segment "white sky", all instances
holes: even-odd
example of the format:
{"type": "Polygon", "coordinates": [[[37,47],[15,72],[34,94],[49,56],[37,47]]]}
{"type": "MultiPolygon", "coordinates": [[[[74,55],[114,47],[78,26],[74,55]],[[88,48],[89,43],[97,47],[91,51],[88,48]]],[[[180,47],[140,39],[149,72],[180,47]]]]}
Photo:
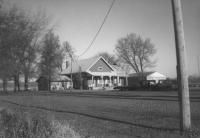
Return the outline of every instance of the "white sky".
{"type": "MultiPolygon", "coordinates": [[[[100,52],[106,52],[113,53],[118,39],[125,36],[129,33],[136,33],[140,35],[144,38],[150,38],[157,48],[157,52],[153,59],[157,59],[157,66],[152,70],[155,70],[170,77],[176,77],[176,63],[175,52],[174,37],[172,17],[171,6],[171,0],[117,0],[109,16],[98,37],[90,50],[83,56],[80,58],[88,58],[100,52]]],[[[76,54],[79,55],[86,49],[100,26],[105,15],[112,1],[113,0],[9,0],[15,2],[17,5],[34,10],[39,8],[44,10],[47,14],[52,16],[53,22],[57,24],[56,32],[60,37],[61,42],[65,41],[69,41],[72,46],[76,49],[76,54]]],[[[182,0],[183,8],[183,14],[185,34],[187,53],[188,66],[189,74],[198,74],[197,58],[200,54],[200,0],[182,0]]]]}

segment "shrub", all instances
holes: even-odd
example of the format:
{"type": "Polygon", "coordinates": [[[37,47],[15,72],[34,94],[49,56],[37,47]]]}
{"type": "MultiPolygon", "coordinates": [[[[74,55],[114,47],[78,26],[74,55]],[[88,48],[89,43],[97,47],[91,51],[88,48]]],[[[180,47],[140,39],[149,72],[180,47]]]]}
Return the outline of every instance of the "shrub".
{"type": "Polygon", "coordinates": [[[0,111],[0,138],[78,138],[80,137],[78,133],[77,133],[71,128],[70,127],[68,123],[60,123],[59,121],[55,120],[51,120],[46,117],[42,117],[38,115],[36,116],[29,116],[22,113],[15,113],[11,111],[4,109],[0,111]]]}
{"type": "Polygon", "coordinates": [[[200,136],[200,131],[197,129],[192,129],[187,131],[183,134],[187,137],[190,138],[199,138],[200,136]]]}
{"type": "Polygon", "coordinates": [[[56,138],[80,138],[79,134],[77,134],[72,128],[71,129],[69,125],[65,123],[66,124],[61,124],[60,122],[55,120],[56,121],[52,121],[52,126],[54,129],[53,137],[56,138]]]}

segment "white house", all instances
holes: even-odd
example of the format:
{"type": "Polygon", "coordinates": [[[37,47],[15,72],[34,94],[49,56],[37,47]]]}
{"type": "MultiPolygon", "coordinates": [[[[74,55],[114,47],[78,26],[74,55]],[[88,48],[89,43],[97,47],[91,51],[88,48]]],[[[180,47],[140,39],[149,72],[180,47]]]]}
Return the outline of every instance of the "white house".
{"type": "Polygon", "coordinates": [[[101,57],[95,57],[81,60],[72,63],[72,67],[70,64],[68,68],[64,69],[62,73],[60,74],[70,77],[72,76],[73,86],[73,87],[78,89],[82,86],[83,89],[87,89],[89,88],[94,89],[98,89],[107,88],[107,89],[111,88],[111,89],[115,86],[122,86],[127,84],[127,77],[126,73],[122,70],[118,66],[109,64],[104,58],[100,56],[101,57]]]}

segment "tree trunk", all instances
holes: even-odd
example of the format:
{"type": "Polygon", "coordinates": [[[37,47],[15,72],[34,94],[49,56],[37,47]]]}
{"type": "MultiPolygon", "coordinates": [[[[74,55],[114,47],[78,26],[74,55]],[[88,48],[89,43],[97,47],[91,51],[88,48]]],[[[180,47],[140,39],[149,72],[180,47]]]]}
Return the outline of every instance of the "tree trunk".
{"type": "Polygon", "coordinates": [[[15,74],[17,75],[14,75],[14,92],[20,91],[19,77],[19,74],[15,74]]]}
{"type": "Polygon", "coordinates": [[[24,90],[27,91],[28,91],[28,74],[27,73],[23,74],[25,75],[24,78],[24,90]]]}
{"type": "Polygon", "coordinates": [[[51,74],[52,76],[51,67],[51,62],[49,60],[48,64],[49,62],[48,67],[48,90],[51,91],[51,76],[52,78],[51,74]]]}
{"type": "Polygon", "coordinates": [[[51,75],[49,74],[48,86],[48,90],[51,91],[51,75]]]}
{"type": "Polygon", "coordinates": [[[143,67],[142,58],[140,56],[139,62],[140,60],[140,65],[141,77],[140,75],[141,79],[141,85],[144,89],[144,74],[143,67]]]}
{"type": "Polygon", "coordinates": [[[17,92],[17,75],[14,75],[14,92],[17,92]]]}
{"type": "Polygon", "coordinates": [[[19,74],[17,74],[17,83],[18,91],[20,91],[20,87],[19,78],[19,74]]]}
{"type": "Polygon", "coordinates": [[[7,78],[4,78],[3,81],[3,92],[7,92],[7,78]]]}

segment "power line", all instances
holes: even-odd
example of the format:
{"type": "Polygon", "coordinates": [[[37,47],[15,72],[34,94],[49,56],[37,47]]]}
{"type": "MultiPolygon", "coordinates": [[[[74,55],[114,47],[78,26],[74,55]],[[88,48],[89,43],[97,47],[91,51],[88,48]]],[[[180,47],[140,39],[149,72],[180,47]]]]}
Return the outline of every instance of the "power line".
{"type": "Polygon", "coordinates": [[[95,35],[89,45],[82,54],[79,55],[78,58],[82,56],[91,48],[93,44],[100,32],[107,19],[110,12],[116,0],[113,0],[111,4],[109,9],[106,14],[100,27],[95,35]]]}

